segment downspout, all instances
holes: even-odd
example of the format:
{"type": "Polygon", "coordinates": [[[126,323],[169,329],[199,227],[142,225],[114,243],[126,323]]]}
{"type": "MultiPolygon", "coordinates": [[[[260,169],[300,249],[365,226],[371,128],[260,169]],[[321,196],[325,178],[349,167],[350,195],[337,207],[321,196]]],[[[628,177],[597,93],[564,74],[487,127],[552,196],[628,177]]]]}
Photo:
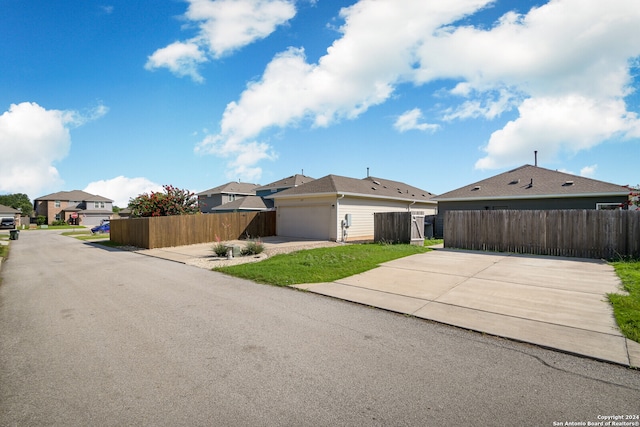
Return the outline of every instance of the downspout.
{"type": "Polygon", "coordinates": [[[415,200],[411,202],[408,206],[408,210],[410,213],[411,209],[411,206],[415,204],[416,202],[415,200]]]}
{"type": "MultiPolygon", "coordinates": [[[[339,196],[336,201],[336,222],[338,225],[339,217],[339,201],[346,196],[343,194],[339,196]]],[[[344,222],[342,222],[340,223],[341,227],[341,231],[342,241],[344,244],[344,222]]]]}

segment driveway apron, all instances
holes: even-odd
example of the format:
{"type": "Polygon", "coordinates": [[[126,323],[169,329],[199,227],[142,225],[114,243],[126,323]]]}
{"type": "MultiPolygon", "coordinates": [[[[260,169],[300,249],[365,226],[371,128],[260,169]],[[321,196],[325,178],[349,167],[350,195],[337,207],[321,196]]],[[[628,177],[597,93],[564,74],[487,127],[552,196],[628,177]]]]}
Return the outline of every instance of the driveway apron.
{"type": "Polygon", "coordinates": [[[621,283],[611,266],[600,260],[438,249],[433,251],[388,262],[373,270],[330,283],[306,284],[296,287],[321,294],[381,308],[447,324],[615,363],[640,367],[640,344],[625,339],[616,324],[612,309],[606,298],[606,293],[622,293],[621,283]]]}

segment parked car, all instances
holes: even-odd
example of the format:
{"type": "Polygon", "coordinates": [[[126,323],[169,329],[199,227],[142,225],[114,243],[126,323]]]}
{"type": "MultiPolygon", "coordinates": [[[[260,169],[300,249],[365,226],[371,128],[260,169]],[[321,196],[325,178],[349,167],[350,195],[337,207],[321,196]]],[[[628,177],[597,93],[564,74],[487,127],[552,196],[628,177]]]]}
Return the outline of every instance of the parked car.
{"type": "Polygon", "coordinates": [[[91,232],[94,233],[109,233],[110,231],[110,222],[105,220],[102,224],[95,227],[91,228],[91,232]]]}
{"type": "Polygon", "coordinates": [[[15,222],[14,218],[7,217],[3,217],[0,221],[0,229],[14,229],[15,227],[15,222]]]}

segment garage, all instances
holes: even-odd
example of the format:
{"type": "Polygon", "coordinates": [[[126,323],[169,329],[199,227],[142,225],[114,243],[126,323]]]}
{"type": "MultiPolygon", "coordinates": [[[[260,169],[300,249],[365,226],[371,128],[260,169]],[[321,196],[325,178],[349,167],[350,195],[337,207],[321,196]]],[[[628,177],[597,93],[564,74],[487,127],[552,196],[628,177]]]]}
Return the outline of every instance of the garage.
{"type": "Polygon", "coordinates": [[[298,237],[323,240],[327,240],[331,239],[331,209],[330,205],[316,205],[314,206],[282,206],[277,209],[277,235],[289,237],[298,237]]]}

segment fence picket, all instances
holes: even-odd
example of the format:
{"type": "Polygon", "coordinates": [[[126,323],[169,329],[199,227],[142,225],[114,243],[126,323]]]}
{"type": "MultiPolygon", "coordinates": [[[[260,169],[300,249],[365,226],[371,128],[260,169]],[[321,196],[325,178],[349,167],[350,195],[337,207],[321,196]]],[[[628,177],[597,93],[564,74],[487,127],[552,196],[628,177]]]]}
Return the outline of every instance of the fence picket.
{"type": "Polygon", "coordinates": [[[444,237],[445,247],[463,249],[523,253],[577,257],[610,259],[619,256],[640,258],[640,212],[623,210],[522,210],[518,211],[498,210],[478,210],[474,211],[447,211],[444,220],[444,237]]]}
{"type": "Polygon", "coordinates": [[[214,242],[218,237],[221,241],[234,240],[247,237],[257,238],[276,235],[276,215],[274,211],[266,212],[246,212],[211,214],[182,215],[158,217],[123,219],[111,220],[110,240],[121,244],[150,249],[164,247],[180,246],[201,243],[214,242]]]}

